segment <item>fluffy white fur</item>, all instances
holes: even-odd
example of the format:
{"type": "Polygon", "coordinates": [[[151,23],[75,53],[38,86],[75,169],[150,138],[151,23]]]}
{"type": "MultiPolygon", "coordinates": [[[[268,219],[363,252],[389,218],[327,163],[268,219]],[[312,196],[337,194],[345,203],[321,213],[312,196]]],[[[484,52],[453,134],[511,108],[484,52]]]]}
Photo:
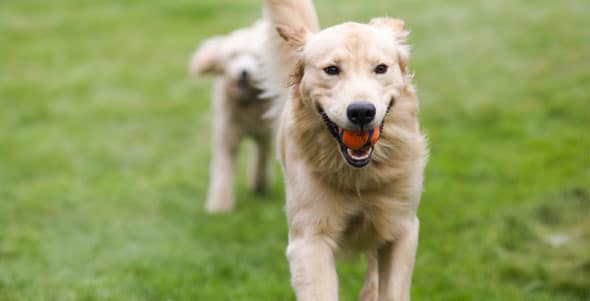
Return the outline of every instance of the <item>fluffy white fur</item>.
{"type": "Polygon", "coordinates": [[[367,24],[343,23],[320,31],[311,0],[265,0],[266,17],[271,24],[266,58],[268,62],[266,88],[282,100],[278,130],[278,147],[286,184],[286,207],[289,229],[289,244],[287,250],[291,273],[291,280],[298,300],[330,301],[338,299],[338,284],[335,266],[335,254],[342,250],[366,252],[368,263],[365,284],[360,296],[362,300],[409,300],[412,274],[418,239],[419,222],[417,214],[422,188],[423,172],[428,156],[426,140],[420,131],[418,121],[418,101],[408,68],[409,54],[403,20],[376,17],[367,24]],[[369,102],[376,107],[375,117],[370,126],[375,127],[383,123],[382,137],[374,146],[368,165],[361,168],[354,167],[345,160],[340,144],[329,132],[319,111],[323,111],[338,128],[355,129],[346,116],[347,105],[360,100],[369,102]],[[329,66],[338,66],[342,72],[330,76],[324,69],[329,66]],[[388,66],[386,73],[376,72],[379,63],[388,66]]]}
{"type": "Polygon", "coordinates": [[[194,75],[211,74],[217,76],[212,97],[213,142],[212,159],[210,170],[210,181],[206,207],[209,212],[229,212],[235,207],[234,184],[236,160],[240,143],[247,136],[255,141],[255,152],[252,157],[251,176],[253,188],[256,192],[263,192],[267,189],[272,156],[272,121],[262,116],[269,110],[271,103],[257,86],[261,76],[261,62],[262,48],[266,31],[265,22],[258,22],[250,27],[238,30],[224,36],[217,36],[204,41],[193,55],[189,64],[190,73],[194,75]]]}

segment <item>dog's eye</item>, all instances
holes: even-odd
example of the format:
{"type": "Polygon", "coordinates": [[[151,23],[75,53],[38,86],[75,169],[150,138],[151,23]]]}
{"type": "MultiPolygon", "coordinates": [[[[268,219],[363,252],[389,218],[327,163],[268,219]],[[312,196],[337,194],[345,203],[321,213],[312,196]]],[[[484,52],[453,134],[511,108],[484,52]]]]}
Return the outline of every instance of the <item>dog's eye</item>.
{"type": "Polygon", "coordinates": [[[387,72],[388,68],[388,66],[384,64],[379,64],[381,65],[376,66],[374,70],[375,73],[379,74],[383,74],[387,72]]]}
{"type": "Polygon", "coordinates": [[[326,74],[331,75],[337,75],[341,72],[339,67],[337,66],[331,65],[333,66],[329,66],[323,69],[326,74]]]}

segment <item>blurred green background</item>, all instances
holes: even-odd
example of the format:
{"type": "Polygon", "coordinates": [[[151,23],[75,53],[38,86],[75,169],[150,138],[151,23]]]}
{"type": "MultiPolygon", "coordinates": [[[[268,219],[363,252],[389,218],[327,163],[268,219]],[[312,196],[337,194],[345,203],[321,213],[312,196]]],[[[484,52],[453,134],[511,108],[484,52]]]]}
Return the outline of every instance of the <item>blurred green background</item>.
{"type": "MultiPolygon", "coordinates": [[[[210,155],[210,102],[211,78],[192,80],[187,75],[188,58],[200,40],[251,24],[261,14],[260,0],[218,0],[118,1],[110,0],[1,0],[0,5],[0,300],[293,300],[285,251],[287,237],[279,165],[270,195],[260,198],[249,192],[246,179],[246,150],[242,151],[237,189],[238,207],[235,213],[211,217],[204,213],[210,155]]],[[[590,6],[586,0],[540,1],[397,0],[317,0],[323,27],[347,20],[367,21],[377,15],[402,17],[411,31],[412,63],[421,102],[421,124],[430,141],[431,155],[420,212],[421,235],[412,292],[414,300],[590,300],[590,6]]],[[[362,284],[364,261],[354,256],[339,263],[341,300],[355,300],[362,284]]]]}

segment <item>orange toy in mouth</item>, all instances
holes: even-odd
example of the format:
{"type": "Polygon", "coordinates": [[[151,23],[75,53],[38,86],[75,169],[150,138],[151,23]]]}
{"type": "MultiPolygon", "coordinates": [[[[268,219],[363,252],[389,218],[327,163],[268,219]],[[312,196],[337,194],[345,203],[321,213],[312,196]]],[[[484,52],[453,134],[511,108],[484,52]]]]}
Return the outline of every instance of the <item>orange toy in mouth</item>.
{"type": "Polygon", "coordinates": [[[350,131],[343,129],[338,129],[341,142],[347,147],[352,150],[358,150],[374,145],[380,137],[380,129],[381,128],[377,127],[369,130],[359,131],[350,131]]]}

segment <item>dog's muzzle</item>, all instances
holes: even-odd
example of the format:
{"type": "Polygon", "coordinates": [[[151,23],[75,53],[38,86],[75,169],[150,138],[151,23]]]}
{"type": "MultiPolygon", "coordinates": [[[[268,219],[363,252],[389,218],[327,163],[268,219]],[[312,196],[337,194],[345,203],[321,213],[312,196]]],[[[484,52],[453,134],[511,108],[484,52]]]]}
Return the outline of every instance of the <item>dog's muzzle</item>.
{"type": "MultiPolygon", "coordinates": [[[[366,166],[370,161],[374,146],[379,136],[383,129],[385,118],[389,112],[394,102],[392,98],[387,108],[386,113],[379,127],[360,131],[352,134],[345,129],[339,127],[330,119],[325,111],[319,105],[317,108],[318,112],[322,118],[328,130],[338,142],[341,153],[347,163],[354,167],[359,168],[366,166]],[[348,138],[352,135],[358,135],[362,136],[362,144],[356,143],[352,143],[348,138]]],[[[353,139],[359,137],[351,137],[353,139]]]]}

